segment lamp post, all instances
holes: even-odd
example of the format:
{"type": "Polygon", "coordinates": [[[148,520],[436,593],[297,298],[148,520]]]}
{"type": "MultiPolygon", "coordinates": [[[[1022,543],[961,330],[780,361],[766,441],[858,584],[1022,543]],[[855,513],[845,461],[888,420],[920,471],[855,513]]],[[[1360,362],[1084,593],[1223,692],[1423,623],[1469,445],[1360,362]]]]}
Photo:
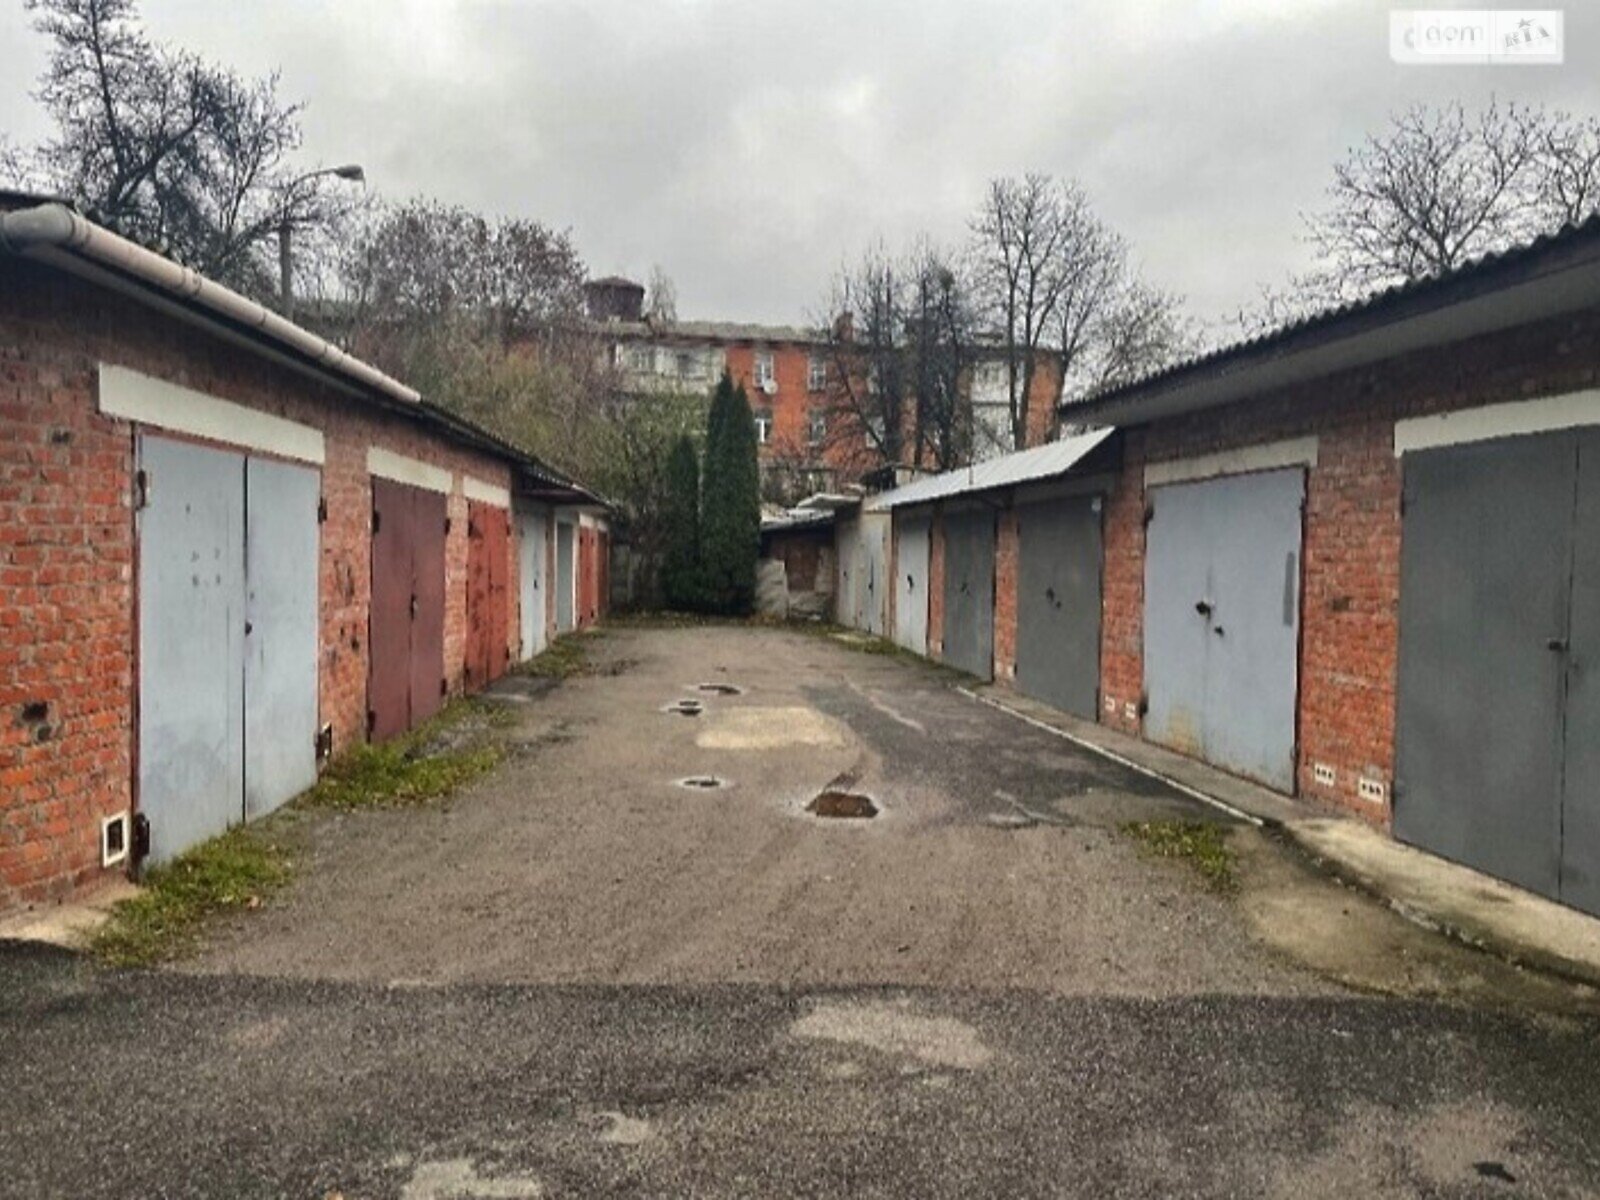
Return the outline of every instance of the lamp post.
{"type": "MultiPolygon", "coordinates": [[[[292,222],[286,210],[278,228],[280,284],[280,308],[285,319],[294,320],[294,303],[292,281],[292,249],[291,244],[292,222]]],[[[287,190],[291,192],[301,184],[323,176],[331,176],[354,182],[365,182],[364,168],[356,164],[345,164],[339,166],[314,170],[291,181],[287,190]]]]}

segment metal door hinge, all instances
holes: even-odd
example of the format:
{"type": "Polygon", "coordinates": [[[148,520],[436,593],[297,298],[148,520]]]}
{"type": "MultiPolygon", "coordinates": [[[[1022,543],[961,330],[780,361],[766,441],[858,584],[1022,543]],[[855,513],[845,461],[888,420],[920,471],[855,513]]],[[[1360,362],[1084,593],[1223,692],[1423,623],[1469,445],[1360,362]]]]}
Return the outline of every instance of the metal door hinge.
{"type": "Polygon", "coordinates": [[[381,523],[381,514],[379,510],[374,509],[372,514],[371,523],[371,530],[374,534],[379,531],[381,523]]]}
{"type": "Polygon", "coordinates": [[[448,693],[448,682],[446,678],[441,678],[439,691],[441,696],[446,696],[448,693]]]}
{"type": "Polygon", "coordinates": [[[368,709],[366,716],[366,736],[370,740],[375,730],[377,715],[374,710],[368,709]]]}
{"type": "Polygon", "coordinates": [[[136,511],[145,509],[149,504],[152,485],[152,478],[150,472],[146,469],[140,469],[135,473],[134,485],[134,507],[136,511]]]}
{"type": "Polygon", "coordinates": [[[325,523],[328,518],[328,509],[326,497],[319,497],[317,512],[317,520],[319,524],[325,523]]]}
{"type": "Polygon", "coordinates": [[[133,816],[131,846],[131,855],[135,866],[149,856],[151,845],[151,834],[149,818],[145,813],[138,813],[133,816]]]}

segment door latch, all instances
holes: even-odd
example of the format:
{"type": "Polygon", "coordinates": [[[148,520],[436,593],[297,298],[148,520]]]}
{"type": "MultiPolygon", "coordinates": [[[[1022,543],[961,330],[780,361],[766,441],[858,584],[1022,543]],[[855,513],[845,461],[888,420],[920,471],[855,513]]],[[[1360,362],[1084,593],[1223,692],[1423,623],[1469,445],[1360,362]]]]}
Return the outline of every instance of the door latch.
{"type": "Polygon", "coordinates": [[[1195,603],[1195,609],[1197,613],[1209,619],[1214,611],[1213,606],[1209,600],[1203,599],[1195,603]]]}
{"type": "Polygon", "coordinates": [[[1559,653],[1566,651],[1568,644],[1566,640],[1562,638],[1550,638],[1546,644],[1548,650],[1559,653]]]}

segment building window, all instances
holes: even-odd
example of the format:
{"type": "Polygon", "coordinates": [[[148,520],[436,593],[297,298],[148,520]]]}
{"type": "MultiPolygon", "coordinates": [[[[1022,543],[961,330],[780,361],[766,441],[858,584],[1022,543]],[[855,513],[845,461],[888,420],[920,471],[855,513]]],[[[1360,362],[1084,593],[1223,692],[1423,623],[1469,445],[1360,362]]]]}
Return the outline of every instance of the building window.
{"type": "Polygon", "coordinates": [[[808,390],[812,392],[820,392],[825,390],[827,385],[827,367],[826,360],[819,356],[811,356],[808,363],[808,390]]]}
{"type": "Polygon", "coordinates": [[[699,356],[689,351],[678,351],[675,356],[675,366],[677,375],[682,378],[695,378],[700,375],[698,357],[699,356]]]}
{"type": "Polygon", "coordinates": [[[820,408],[812,408],[808,414],[808,436],[809,444],[813,446],[821,446],[826,439],[827,431],[827,414],[825,410],[820,408]]]}
{"type": "Polygon", "coordinates": [[[635,372],[648,373],[654,371],[654,353],[653,348],[647,345],[630,345],[626,351],[626,364],[628,369],[635,372]]]}
{"type": "Polygon", "coordinates": [[[767,445],[773,432],[773,416],[771,410],[763,409],[756,411],[754,415],[758,444],[767,445]]]}
{"type": "Polygon", "coordinates": [[[775,378],[774,355],[766,350],[755,354],[754,361],[754,382],[757,387],[767,391],[773,390],[776,386],[775,378]]]}

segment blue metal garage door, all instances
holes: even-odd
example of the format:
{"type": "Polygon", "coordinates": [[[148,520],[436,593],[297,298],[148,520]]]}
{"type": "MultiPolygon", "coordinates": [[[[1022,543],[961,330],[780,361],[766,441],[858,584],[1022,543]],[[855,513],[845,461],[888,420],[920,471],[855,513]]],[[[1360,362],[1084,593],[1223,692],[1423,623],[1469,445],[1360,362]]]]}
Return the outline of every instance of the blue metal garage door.
{"type": "Polygon", "coordinates": [[[928,588],[931,524],[927,516],[897,521],[897,562],[895,612],[895,640],[899,645],[920,655],[927,654],[927,640],[929,597],[928,588]]]}
{"type": "Polygon", "coordinates": [[[139,806],[150,825],[150,861],[160,863],[242,820],[244,789],[245,463],[243,455],[145,435],[138,442],[139,468],[145,480],[145,505],[139,513],[139,806]]]}
{"type": "Polygon", "coordinates": [[[570,632],[574,627],[575,597],[575,527],[571,523],[563,521],[557,523],[556,556],[556,628],[558,633],[570,632]]]}
{"type": "Polygon", "coordinates": [[[270,812],[317,782],[316,741],[318,723],[319,573],[319,472],[309,468],[251,457],[246,468],[246,608],[244,689],[245,813],[248,819],[270,812]]]}
{"type": "Polygon", "coordinates": [[[1289,793],[1295,789],[1295,770],[1300,561],[1304,472],[1295,468],[1151,488],[1146,551],[1144,655],[1147,702],[1146,732],[1152,739],[1289,793]]]}
{"type": "Polygon", "coordinates": [[[546,568],[547,520],[543,511],[523,510],[518,513],[518,551],[521,654],[524,659],[532,658],[546,647],[546,591],[544,577],[546,568]]]}

